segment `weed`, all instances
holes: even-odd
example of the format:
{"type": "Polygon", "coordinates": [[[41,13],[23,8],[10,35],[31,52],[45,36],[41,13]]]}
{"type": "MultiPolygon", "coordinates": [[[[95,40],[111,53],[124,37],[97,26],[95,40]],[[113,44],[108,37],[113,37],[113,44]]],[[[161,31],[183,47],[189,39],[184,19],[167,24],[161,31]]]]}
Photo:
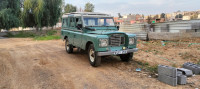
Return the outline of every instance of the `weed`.
{"type": "Polygon", "coordinates": [[[61,37],[59,36],[37,36],[39,37],[35,37],[34,40],[48,40],[61,39],[61,37]]]}
{"type": "Polygon", "coordinates": [[[9,32],[7,35],[7,37],[10,37],[21,38],[34,37],[37,35],[35,34],[30,32],[26,32],[22,31],[16,34],[15,35],[9,32]]]}
{"type": "Polygon", "coordinates": [[[158,73],[158,69],[157,65],[153,66],[147,66],[146,69],[151,72],[154,73],[158,73]]]}
{"type": "Polygon", "coordinates": [[[199,66],[200,64],[200,58],[197,63],[199,66]]]}
{"type": "Polygon", "coordinates": [[[171,66],[173,67],[177,67],[177,65],[175,63],[171,66]]]}
{"type": "Polygon", "coordinates": [[[51,36],[49,35],[54,35],[58,32],[54,30],[50,30],[48,31],[47,31],[46,35],[51,36]]]}

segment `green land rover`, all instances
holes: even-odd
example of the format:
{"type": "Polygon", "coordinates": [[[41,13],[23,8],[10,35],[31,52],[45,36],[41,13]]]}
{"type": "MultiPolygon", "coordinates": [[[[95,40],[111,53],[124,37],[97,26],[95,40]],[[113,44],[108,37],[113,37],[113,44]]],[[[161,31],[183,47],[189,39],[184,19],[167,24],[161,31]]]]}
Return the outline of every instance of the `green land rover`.
{"type": "Polygon", "coordinates": [[[135,34],[130,34],[122,32],[119,32],[117,27],[115,26],[114,22],[113,17],[107,14],[91,12],[75,12],[71,13],[68,13],[63,15],[62,20],[62,27],[61,34],[62,38],[65,42],[65,46],[67,54],[68,53],[73,53],[73,48],[76,48],[84,50],[88,52],[88,56],[90,64],[94,67],[95,67],[99,66],[101,62],[101,58],[104,56],[110,56],[114,55],[120,57],[122,61],[126,61],[127,62],[132,59],[133,55],[133,53],[137,51],[136,44],[137,40],[135,34]]]}

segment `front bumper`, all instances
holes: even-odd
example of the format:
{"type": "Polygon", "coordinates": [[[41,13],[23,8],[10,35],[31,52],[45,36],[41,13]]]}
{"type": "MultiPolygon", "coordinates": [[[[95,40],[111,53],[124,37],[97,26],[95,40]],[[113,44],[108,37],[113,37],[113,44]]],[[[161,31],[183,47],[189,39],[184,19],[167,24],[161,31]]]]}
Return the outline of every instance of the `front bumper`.
{"type": "MultiPolygon", "coordinates": [[[[100,56],[104,56],[115,55],[115,51],[109,51],[107,52],[98,52],[97,55],[100,56]]],[[[135,49],[130,49],[124,50],[122,51],[127,51],[126,55],[128,53],[137,52],[138,50],[138,48],[133,48],[135,49]]]]}

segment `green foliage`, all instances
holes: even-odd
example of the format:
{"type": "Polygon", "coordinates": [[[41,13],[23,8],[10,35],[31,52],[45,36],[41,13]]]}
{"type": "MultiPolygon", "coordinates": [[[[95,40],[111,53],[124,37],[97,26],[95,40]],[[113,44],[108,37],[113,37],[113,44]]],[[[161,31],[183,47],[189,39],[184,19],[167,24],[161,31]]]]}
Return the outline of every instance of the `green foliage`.
{"type": "Polygon", "coordinates": [[[43,0],[25,0],[24,2],[24,6],[22,16],[23,27],[33,27],[40,28],[42,27],[41,23],[42,25],[42,20],[44,9],[44,4],[43,0]]]}
{"type": "Polygon", "coordinates": [[[157,65],[153,66],[148,66],[146,69],[151,72],[154,73],[158,73],[158,69],[157,65]]]}
{"type": "Polygon", "coordinates": [[[77,11],[77,7],[72,5],[73,4],[67,4],[64,9],[65,13],[77,12],[75,11],[77,11]]]}
{"type": "Polygon", "coordinates": [[[25,0],[24,2],[24,6],[22,16],[21,14],[22,18],[23,27],[33,27],[40,28],[45,26],[47,27],[49,26],[53,27],[59,20],[60,15],[61,17],[62,5],[62,0],[25,0]]]}
{"type": "Polygon", "coordinates": [[[54,30],[49,30],[49,32],[48,30],[44,36],[44,34],[38,35],[37,34],[32,32],[28,32],[22,31],[16,34],[12,34],[10,31],[7,35],[7,37],[16,38],[33,38],[35,40],[48,40],[61,39],[61,37],[57,35],[54,35],[58,32],[54,30]]]}
{"type": "Polygon", "coordinates": [[[48,31],[47,31],[46,35],[55,35],[57,32],[58,31],[52,30],[48,31]]]}
{"type": "Polygon", "coordinates": [[[9,29],[14,27],[18,27],[20,23],[19,17],[20,13],[20,0],[0,0],[0,29],[4,29],[9,30],[9,29]]]}
{"type": "Polygon", "coordinates": [[[62,0],[44,0],[45,4],[44,7],[45,9],[43,13],[44,17],[43,15],[42,22],[43,20],[42,26],[48,26],[53,27],[58,22],[61,15],[63,2],[62,0]]]}
{"type": "Polygon", "coordinates": [[[15,34],[9,33],[8,32],[7,37],[23,38],[32,37],[38,36],[37,35],[31,32],[26,32],[23,31],[19,32],[20,33],[13,35],[15,34]]]}
{"type": "Polygon", "coordinates": [[[183,18],[183,15],[181,14],[179,14],[174,17],[176,18],[183,18]]]}
{"type": "Polygon", "coordinates": [[[95,6],[91,3],[89,2],[85,4],[85,10],[83,11],[88,12],[94,12],[94,10],[95,6]]]}
{"type": "Polygon", "coordinates": [[[34,38],[34,40],[48,40],[61,39],[61,37],[60,36],[50,35],[52,36],[46,35],[48,36],[39,36],[34,38]]]}
{"type": "Polygon", "coordinates": [[[165,13],[162,13],[160,17],[163,18],[165,18],[165,13]]]}

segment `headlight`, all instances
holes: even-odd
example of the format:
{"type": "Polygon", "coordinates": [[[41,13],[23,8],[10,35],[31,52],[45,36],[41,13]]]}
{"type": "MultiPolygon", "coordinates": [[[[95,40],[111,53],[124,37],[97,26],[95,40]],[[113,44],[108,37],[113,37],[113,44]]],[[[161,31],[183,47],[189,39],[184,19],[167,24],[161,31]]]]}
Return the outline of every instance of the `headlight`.
{"type": "Polygon", "coordinates": [[[129,38],[129,44],[132,45],[135,43],[135,38],[129,38]]]}
{"type": "Polygon", "coordinates": [[[108,46],[108,39],[99,39],[99,45],[100,47],[104,47],[108,46]]]}

